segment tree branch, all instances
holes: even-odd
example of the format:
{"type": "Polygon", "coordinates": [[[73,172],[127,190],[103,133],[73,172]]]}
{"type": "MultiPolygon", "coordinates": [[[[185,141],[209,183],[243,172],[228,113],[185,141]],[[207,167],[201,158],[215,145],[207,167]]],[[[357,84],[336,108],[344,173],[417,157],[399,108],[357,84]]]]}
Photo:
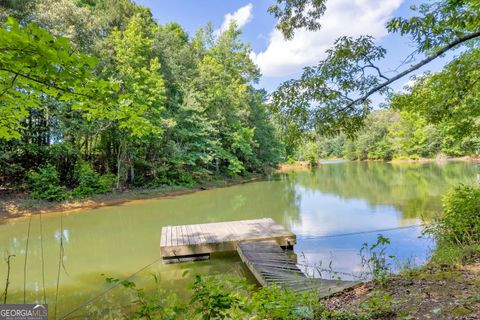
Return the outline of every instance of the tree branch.
{"type": "Polygon", "coordinates": [[[0,95],[0,97],[1,97],[9,91],[7,90],[9,90],[13,87],[16,80],[18,76],[18,74],[15,74],[15,75],[12,80],[9,86],[8,84],[5,89],[4,89],[0,95]]]}
{"type": "Polygon", "coordinates": [[[357,104],[366,101],[370,96],[386,87],[392,83],[398,80],[432,61],[453,48],[467,41],[480,37],[480,31],[471,33],[455,40],[439,50],[425,59],[407,69],[402,72],[379,85],[373,88],[361,97],[356,99],[338,111],[342,112],[351,109],[357,104]]]}
{"type": "Polygon", "coordinates": [[[63,88],[47,82],[46,80],[33,78],[27,74],[25,74],[8,69],[2,68],[0,68],[0,71],[4,71],[12,73],[16,75],[15,80],[17,76],[20,76],[24,78],[40,84],[45,86],[50,87],[63,92],[71,94],[85,97],[89,98],[93,98],[88,95],[72,91],[68,88],[63,88]]]}

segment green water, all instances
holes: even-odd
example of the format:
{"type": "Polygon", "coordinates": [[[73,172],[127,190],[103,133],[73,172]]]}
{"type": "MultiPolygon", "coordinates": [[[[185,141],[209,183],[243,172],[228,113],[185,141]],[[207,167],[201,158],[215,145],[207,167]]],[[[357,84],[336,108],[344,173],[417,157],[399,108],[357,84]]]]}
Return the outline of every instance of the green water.
{"type": "MultiPolygon", "coordinates": [[[[325,164],[313,171],[306,170],[283,173],[262,181],[179,196],[143,201],[79,212],[43,215],[43,269],[39,216],[32,217],[26,272],[26,301],[32,303],[42,301],[44,286],[51,311],[54,307],[58,268],[61,225],[63,221],[64,256],[60,279],[57,314],[63,315],[110,287],[104,280],[105,276],[123,278],[128,276],[159,258],[160,231],[162,226],[269,217],[284,225],[298,235],[298,243],[295,249],[301,263],[331,265],[337,271],[349,273],[359,271],[360,263],[358,252],[362,243],[375,241],[376,233],[338,236],[333,235],[397,227],[420,223],[440,214],[440,198],[452,186],[459,183],[475,183],[478,170],[470,163],[425,164],[345,163],[325,164]]],[[[183,295],[194,274],[228,273],[251,277],[235,254],[213,257],[210,261],[172,265],[154,264],[134,277],[141,285],[153,286],[152,274],[159,276],[161,288],[183,295]]],[[[13,254],[8,303],[23,303],[24,263],[29,218],[23,218],[0,224],[0,249],[13,254]]],[[[402,259],[409,259],[417,264],[424,262],[433,244],[432,239],[419,239],[421,228],[411,228],[385,232],[392,240],[391,252],[402,259]]],[[[81,315],[107,306],[106,301],[115,302],[122,299],[122,290],[115,289],[103,298],[74,314],[81,315]]],[[[0,265],[0,288],[3,288],[6,275],[6,263],[0,265]]]]}

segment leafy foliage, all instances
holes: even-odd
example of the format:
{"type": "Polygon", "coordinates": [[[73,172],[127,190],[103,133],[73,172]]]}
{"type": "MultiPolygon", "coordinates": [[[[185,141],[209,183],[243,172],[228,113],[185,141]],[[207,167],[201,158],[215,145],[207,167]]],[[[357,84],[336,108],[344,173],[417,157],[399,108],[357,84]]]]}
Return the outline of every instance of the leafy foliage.
{"type": "Polygon", "coordinates": [[[61,186],[59,177],[57,171],[55,167],[49,164],[41,167],[36,171],[31,171],[29,174],[29,181],[30,187],[32,191],[31,194],[32,198],[50,201],[60,201],[66,199],[67,193],[65,187],[61,186]]]}
{"type": "Polygon", "coordinates": [[[159,283],[158,279],[155,275],[154,278],[157,288],[154,293],[146,293],[144,289],[138,288],[135,282],[128,280],[122,280],[115,278],[107,277],[106,282],[110,284],[119,284],[133,295],[132,305],[136,308],[132,315],[127,318],[130,319],[155,319],[170,320],[177,319],[177,316],[185,311],[185,306],[177,301],[175,294],[167,294],[163,291],[159,289],[159,283]]]}
{"type": "Polygon", "coordinates": [[[388,22],[387,27],[390,32],[397,32],[403,35],[408,35],[418,46],[420,52],[430,53],[440,47],[444,46],[461,37],[479,31],[480,11],[480,6],[477,0],[445,0],[441,1],[434,1],[411,6],[412,13],[412,17],[406,18],[398,17],[393,19],[388,22]]]}
{"type": "Polygon", "coordinates": [[[115,182],[115,176],[111,174],[107,174],[100,176],[92,167],[89,163],[79,163],[76,169],[76,173],[78,181],[77,185],[73,191],[73,196],[80,198],[86,198],[92,196],[96,194],[102,194],[111,191],[115,182]]]}
{"type": "MultiPolygon", "coordinates": [[[[392,109],[374,111],[365,118],[365,127],[358,131],[355,138],[349,138],[342,133],[333,137],[319,136],[307,140],[296,149],[295,157],[300,160],[306,160],[311,157],[313,152],[316,157],[325,159],[332,158],[345,158],[351,160],[385,160],[430,158],[447,156],[453,157],[474,155],[479,146],[478,142],[478,132],[474,130],[465,131],[461,138],[455,131],[460,127],[452,123],[451,119],[446,119],[439,123],[432,122],[418,110],[400,107],[397,100],[395,108],[403,109],[399,112],[392,109]]],[[[463,117],[465,122],[469,121],[467,117],[463,117]]]]}
{"type": "Polygon", "coordinates": [[[479,135],[480,129],[480,110],[479,106],[480,78],[479,66],[480,62],[480,49],[473,49],[465,53],[449,64],[441,72],[431,75],[424,75],[420,77],[414,78],[415,84],[407,89],[406,93],[394,95],[391,105],[394,109],[417,113],[427,122],[442,126],[453,139],[467,139],[464,143],[470,144],[471,148],[480,147],[479,135]]]}
{"type": "Polygon", "coordinates": [[[321,26],[318,19],[323,15],[326,9],[325,0],[277,0],[277,4],[273,5],[268,8],[269,13],[273,14],[275,18],[279,20],[276,26],[277,29],[281,31],[285,38],[289,39],[293,38],[295,30],[301,28],[306,28],[307,30],[314,31],[319,30],[321,26]]]}
{"type": "Polygon", "coordinates": [[[338,134],[341,130],[351,137],[362,125],[363,121],[370,110],[370,102],[366,99],[351,105],[355,101],[349,96],[352,92],[361,95],[367,93],[372,86],[378,85],[384,76],[373,63],[383,58],[386,50],[374,44],[373,38],[365,36],[354,39],[347,37],[343,37],[337,40],[332,49],[327,50],[327,57],[314,67],[307,67],[299,80],[291,80],[282,84],[273,94],[273,111],[279,118],[283,134],[297,139],[306,131],[316,131],[328,135],[338,134]]]}
{"type": "Polygon", "coordinates": [[[55,38],[45,30],[32,23],[26,26],[20,24],[10,17],[7,22],[1,25],[0,30],[0,105],[0,138],[6,139],[19,138],[22,125],[21,121],[28,117],[30,108],[36,109],[40,108],[42,96],[46,95],[65,101],[73,101],[78,98],[82,99],[91,94],[90,87],[95,80],[92,70],[96,62],[95,58],[76,53],[72,49],[67,39],[63,38],[55,38]]]}
{"type": "Polygon", "coordinates": [[[391,273],[391,260],[395,257],[391,255],[387,255],[387,250],[386,246],[390,244],[390,240],[382,235],[380,233],[377,238],[377,242],[371,245],[367,243],[363,244],[360,252],[361,260],[363,269],[367,276],[371,277],[373,281],[377,282],[382,285],[385,284],[388,278],[391,273]]]}
{"type": "Polygon", "coordinates": [[[243,290],[244,283],[230,278],[229,281],[220,281],[215,277],[202,277],[197,274],[193,287],[193,294],[191,300],[192,305],[195,311],[194,312],[202,317],[202,319],[228,319],[232,318],[232,315],[238,312],[247,310],[245,293],[243,290]]]}
{"type": "MultiPolygon", "coordinates": [[[[309,135],[313,131],[323,135],[335,135],[341,131],[348,136],[353,136],[362,126],[366,117],[372,109],[371,96],[389,94],[391,84],[412,73],[447,52],[471,44],[465,51],[474,50],[480,36],[480,7],[477,1],[472,0],[458,1],[443,0],[429,2],[412,7],[412,18],[397,17],[388,22],[389,32],[411,37],[417,46],[417,51],[412,54],[408,63],[418,54],[429,55],[419,62],[408,67],[391,77],[387,77],[380,67],[380,63],[386,55],[385,49],[375,44],[370,36],[362,36],[356,39],[341,36],[327,53],[327,58],[319,62],[318,66],[305,68],[300,79],[286,81],[274,93],[274,110],[281,123],[282,133],[291,140],[298,141],[300,136],[309,135]]],[[[305,27],[315,29],[320,27],[323,1],[279,1],[270,9],[279,20],[278,26],[287,37],[292,37],[295,29],[305,27]]],[[[472,67],[470,74],[475,77],[475,70],[479,68],[472,67]]],[[[461,100],[465,101],[461,92],[457,96],[461,96],[461,100]]]]}
{"type": "Polygon", "coordinates": [[[458,245],[468,245],[480,242],[480,188],[475,186],[468,186],[460,185],[452,190],[443,200],[444,211],[444,215],[439,219],[438,224],[433,231],[436,236],[441,240],[454,243],[458,245]]]}
{"type": "Polygon", "coordinates": [[[26,179],[25,173],[47,162],[54,164],[59,172],[62,183],[80,197],[103,191],[98,185],[99,178],[94,172],[116,174],[116,188],[171,184],[191,185],[218,176],[246,176],[250,174],[267,172],[282,160],[283,148],[266,102],[266,93],[253,87],[259,76],[259,71],[250,58],[251,48],[240,40],[241,31],[233,25],[217,36],[210,24],[201,29],[192,37],[176,23],[159,25],[148,10],[128,0],[113,1],[35,0],[33,6],[21,6],[10,3],[2,14],[17,17],[20,22],[10,19],[2,24],[0,45],[2,49],[0,69],[0,138],[4,142],[0,148],[0,182],[16,188],[26,179]],[[82,161],[93,164],[91,169],[79,169],[82,161]]]}

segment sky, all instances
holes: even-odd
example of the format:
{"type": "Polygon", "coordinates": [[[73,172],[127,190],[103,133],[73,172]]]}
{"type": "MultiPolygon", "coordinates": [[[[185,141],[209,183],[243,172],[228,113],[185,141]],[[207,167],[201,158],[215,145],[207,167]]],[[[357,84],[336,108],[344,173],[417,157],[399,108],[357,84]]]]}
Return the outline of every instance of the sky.
{"type": "MultiPolygon", "coordinates": [[[[329,48],[338,37],[345,35],[355,37],[362,35],[372,35],[378,43],[387,49],[387,57],[380,65],[387,76],[392,76],[405,58],[414,50],[413,44],[407,38],[387,33],[385,26],[387,21],[394,16],[409,17],[411,13],[410,6],[421,2],[417,0],[327,0],[327,12],[321,19],[322,29],[315,32],[301,30],[297,31],[293,39],[287,42],[275,27],[275,19],[267,11],[268,7],[276,2],[274,0],[136,0],[137,3],[150,9],[155,19],[161,24],[177,21],[192,37],[197,29],[211,22],[217,32],[221,32],[234,20],[243,29],[242,40],[250,44],[252,51],[252,58],[261,70],[262,77],[257,87],[264,88],[271,93],[284,81],[299,77],[304,67],[314,65],[325,56],[325,50],[329,48]]],[[[439,71],[445,63],[451,59],[454,54],[450,54],[445,57],[431,63],[417,72],[432,71],[439,71]]],[[[392,87],[396,90],[401,90],[409,81],[409,77],[401,80],[392,87]]]]}

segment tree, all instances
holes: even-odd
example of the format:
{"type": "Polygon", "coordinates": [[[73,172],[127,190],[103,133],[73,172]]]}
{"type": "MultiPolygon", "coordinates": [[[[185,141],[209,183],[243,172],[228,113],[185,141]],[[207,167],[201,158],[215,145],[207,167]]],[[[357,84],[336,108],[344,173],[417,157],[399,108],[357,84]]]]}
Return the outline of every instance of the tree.
{"type": "Polygon", "coordinates": [[[33,23],[25,26],[11,19],[0,27],[0,138],[8,139],[19,138],[23,120],[28,116],[31,109],[40,109],[43,97],[52,97],[61,101],[66,101],[81,109],[84,102],[92,97],[103,88],[103,84],[97,81],[92,72],[96,62],[95,58],[73,52],[68,40],[62,37],[56,38],[33,23]]]}
{"type": "Polygon", "coordinates": [[[160,140],[164,127],[174,124],[163,116],[165,101],[165,87],[164,80],[160,72],[161,67],[158,58],[154,53],[154,45],[153,36],[156,27],[149,18],[136,13],[131,19],[124,31],[114,30],[109,38],[103,56],[105,66],[102,72],[102,76],[109,79],[110,83],[118,88],[114,96],[115,112],[115,121],[111,123],[114,133],[117,164],[117,187],[119,187],[122,174],[124,168],[130,180],[134,179],[133,155],[129,148],[133,138],[139,138],[149,135],[153,135],[160,140]]]}
{"type": "Polygon", "coordinates": [[[311,31],[319,30],[321,27],[319,20],[326,10],[326,0],[277,0],[277,4],[269,7],[268,11],[276,17],[279,21],[275,27],[282,32],[286,39],[290,39],[293,38],[295,30],[301,28],[305,28],[311,31]]]}
{"type": "Polygon", "coordinates": [[[407,92],[395,95],[392,99],[392,107],[398,110],[417,113],[428,122],[442,127],[445,138],[450,135],[451,140],[470,140],[470,153],[480,146],[479,141],[480,121],[480,49],[474,48],[465,52],[445,67],[443,71],[432,75],[424,75],[415,79],[414,85],[409,88],[407,92]]]}
{"type": "MultiPolygon", "coordinates": [[[[327,134],[337,134],[340,130],[351,136],[360,128],[371,109],[371,96],[375,94],[385,94],[389,92],[389,85],[415,71],[447,52],[476,41],[480,36],[480,6],[477,0],[442,0],[412,7],[415,16],[408,18],[393,18],[387,25],[389,32],[411,37],[417,46],[416,51],[417,56],[426,55],[424,59],[408,67],[393,77],[387,78],[378,66],[378,62],[385,57],[385,50],[374,44],[372,37],[364,36],[354,39],[343,37],[337,40],[333,48],[327,52],[327,58],[314,67],[306,68],[300,79],[289,81],[281,85],[274,95],[275,111],[281,115],[284,123],[291,123],[295,125],[288,131],[296,136],[306,131],[315,130],[327,134]]],[[[317,19],[324,5],[323,1],[277,1],[284,6],[278,9],[275,5],[271,11],[280,19],[278,26],[287,38],[291,37],[295,29],[299,27],[315,30],[321,27],[317,19]],[[304,8],[315,8],[309,11],[304,8]]]]}
{"type": "MultiPolygon", "coordinates": [[[[46,37],[45,50],[67,52],[71,69],[80,68],[76,62],[86,60],[92,63],[85,67],[85,78],[70,72],[68,82],[52,71],[51,78],[33,91],[20,86],[18,81],[10,88],[11,78],[0,78],[7,87],[8,95],[21,94],[34,101],[34,105],[5,103],[0,104],[1,111],[9,112],[19,105],[23,115],[9,122],[18,126],[15,136],[0,144],[0,185],[15,188],[26,181],[25,172],[34,171],[46,163],[52,164],[58,172],[59,182],[77,195],[85,196],[100,192],[98,181],[110,182],[111,172],[116,174],[118,187],[140,187],[176,184],[190,185],[217,176],[238,176],[267,171],[281,161],[283,145],[278,141],[278,133],[266,104],[265,93],[254,89],[253,85],[259,76],[259,71],[250,58],[251,48],[240,40],[240,31],[234,24],[222,34],[216,34],[210,24],[200,30],[192,39],[178,23],[159,25],[148,10],[129,0],[34,0],[27,6],[20,6],[11,1],[1,17],[12,16],[19,17],[18,29],[25,28],[25,37],[32,35],[26,26],[34,26],[46,37]],[[77,170],[82,164],[89,170],[77,170]],[[60,48],[53,46],[57,43],[66,45],[60,48]]],[[[26,60],[31,52],[22,52],[21,48],[28,48],[31,44],[38,45],[39,37],[34,37],[24,44],[17,42],[11,27],[5,27],[3,31],[17,48],[10,53],[0,53],[11,60],[3,59],[0,63],[14,65],[19,57],[26,60]]],[[[47,56],[38,54],[36,59],[65,73],[65,68],[47,56]]],[[[51,74],[39,70],[36,76],[45,77],[51,74]]],[[[38,67],[32,62],[30,67],[38,67]]]]}

